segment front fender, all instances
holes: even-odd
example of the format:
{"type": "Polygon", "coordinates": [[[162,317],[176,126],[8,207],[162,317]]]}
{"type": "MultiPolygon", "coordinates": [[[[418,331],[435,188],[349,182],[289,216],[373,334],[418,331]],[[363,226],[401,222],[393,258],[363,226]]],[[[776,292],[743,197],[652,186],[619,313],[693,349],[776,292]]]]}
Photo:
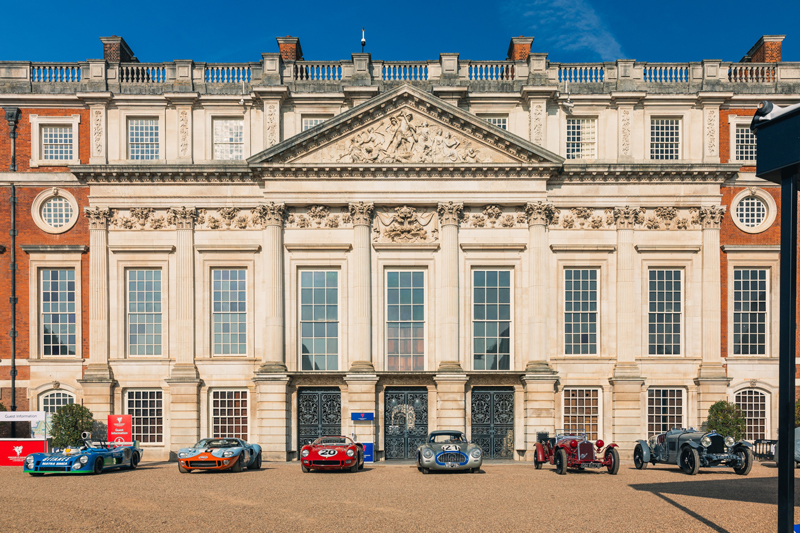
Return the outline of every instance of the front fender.
{"type": "Polygon", "coordinates": [[[536,460],[542,463],[547,462],[547,457],[545,453],[543,445],[537,441],[535,444],[535,449],[534,451],[536,460]]]}
{"type": "Polygon", "coordinates": [[[645,463],[649,463],[650,461],[650,450],[648,442],[645,440],[640,440],[636,442],[641,446],[643,454],[643,462],[645,463]]]}
{"type": "Polygon", "coordinates": [[[686,440],[688,441],[682,442],[680,447],[681,449],[687,446],[691,447],[695,449],[699,449],[701,448],[700,444],[697,443],[691,440],[686,440]]]}
{"type": "Polygon", "coordinates": [[[752,443],[745,441],[740,441],[736,443],[735,443],[733,447],[735,448],[740,447],[752,448],[752,443]]]}

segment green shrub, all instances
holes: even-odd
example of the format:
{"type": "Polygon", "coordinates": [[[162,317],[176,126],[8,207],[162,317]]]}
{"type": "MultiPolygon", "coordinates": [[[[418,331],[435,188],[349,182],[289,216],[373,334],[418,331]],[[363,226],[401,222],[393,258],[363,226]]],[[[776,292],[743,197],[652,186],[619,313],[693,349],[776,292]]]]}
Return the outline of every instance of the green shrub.
{"type": "Polygon", "coordinates": [[[732,403],[725,401],[718,401],[711,406],[709,410],[707,428],[714,431],[723,436],[733,436],[737,441],[745,438],[746,426],[746,421],[744,415],[739,407],[732,403]]]}
{"type": "Polygon", "coordinates": [[[54,448],[62,448],[82,443],[81,436],[82,432],[91,432],[93,429],[93,413],[87,408],[78,404],[69,404],[59,408],[52,416],[52,425],[51,434],[53,439],[52,444],[54,448]]]}
{"type": "Polygon", "coordinates": [[[799,398],[796,402],[795,407],[795,425],[796,427],[800,427],[800,400],[799,398]]]}

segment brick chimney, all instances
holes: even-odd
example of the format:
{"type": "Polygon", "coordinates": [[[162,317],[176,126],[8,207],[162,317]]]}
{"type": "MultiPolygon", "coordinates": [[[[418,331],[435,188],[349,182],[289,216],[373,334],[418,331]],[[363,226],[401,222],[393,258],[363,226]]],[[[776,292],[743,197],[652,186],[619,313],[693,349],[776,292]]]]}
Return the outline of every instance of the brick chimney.
{"type": "Polygon", "coordinates": [[[284,61],[294,60],[303,60],[303,56],[299,38],[295,37],[288,36],[284,37],[277,37],[276,39],[279,45],[279,49],[281,56],[284,61]]]}
{"type": "Polygon", "coordinates": [[[753,62],[757,63],[772,62],[781,62],[781,52],[782,42],[786,35],[763,35],[739,62],[753,62]]]}
{"type": "Polygon", "coordinates": [[[520,60],[525,62],[528,58],[534,37],[526,37],[520,36],[518,37],[512,37],[507,54],[507,59],[514,61],[520,60]]]}
{"type": "Polygon", "coordinates": [[[127,62],[138,62],[129,46],[127,44],[123,37],[116,36],[112,36],[110,37],[100,37],[101,42],[103,43],[104,57],[105,60],[110,63],[127,62]]]}

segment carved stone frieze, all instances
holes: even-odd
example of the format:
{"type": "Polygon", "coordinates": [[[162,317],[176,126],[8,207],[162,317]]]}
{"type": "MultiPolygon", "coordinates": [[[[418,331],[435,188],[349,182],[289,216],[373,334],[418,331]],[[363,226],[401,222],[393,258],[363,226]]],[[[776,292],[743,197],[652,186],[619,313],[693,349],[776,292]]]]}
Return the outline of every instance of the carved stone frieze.
{"type": "Polygon", "coordinates": [[[185,108],[179,111],[179,157],[184,158],[189,157],[189,113],[185,108]]]}
{"type": "Polygon", "coordinates": [[[334,209],[328,206],[320,205],[311,205],[304,207],[293,207],[287,209],[286,222],[285,227],[291,229],[330,229],[351,226],[353,218],[350,213],[348,207],[344,207],[340,209],[340,213],[333,213],[334,209]]]}
{"type": "Polygon", "coordinates": [[[154,227],[153,229],[162,229],[167,225],[176,227],[176,229],[193,229],[196,221],[198,220],[198,212],[196,208],[192,207],[174,207],[169,209],[168,209],[164,224],[159,224],[158,227],[154,227]]]}
{"type": "Polygon", "coordinates": [[[726,206],[705,206],[707,207],[694,208],[691,210],[694,215],[693,221],[702,226],[703,229],[719,229],[726,210],[726,206]]]}
{"type": "Polygon", "coordinates": [[[275,145],[279,142],[278,127],[279,122],[278,111],[278,106],[275,104],[268,104],[265,109],[265,121],[266,129],[265,127],[266,145],[267,147],[275,145]]]}
{"type": "Polygon", "coordinates": [[[255,209],[258,209],[258,217],[262,224],[266,226],[273,225],[283,225],[285,214],[286,216],[286,208],[284,203],[268,202],[270,203],[258,205],[255,209]]]}
{"type": "Polygon", "coordinates": [[[467,228],[508,228],[527,227],[527,219],[521,206],[514,208],[514,211],[509,212],[509,208],[494,204],[490,204],[482,207],[476,208],[480,211],[476,213],[471,212],[475,208],[463,207],[463,216],[461,220],[461,226],[467,228]]]}
{"type": "Polygon", "coordinates": [[[645,220],[646,208],[638,208],[627,206],[614,208],[610,212],[610,217],[607,217],[607,222],[610,226],[609,219],[611,219],[618,229],[634,229],[635,226],[643,224],[645,220]]]}
{"type": "MultiPolygon", "coordinates": [[[[372,217],[374,210],[374,204],[371,202],[358,202],[349,204],[349,215],[352,219],[352,225],[371,225],[372,217]]],[[[351,222],[349,218],[345,223],[351,222]]]]}
{"type": "Polygon", "coordinates": [[[103,137],[104,133],[103,120],[103,111],[97,108],[94,112],[94,124],[93,122],[94,130],[93,137],[96,156],[103,156],[103,137]]]}
{"type": "Polygon", "coordinates": [[[716,155],[716,139],[717,135],[716,128],[717,124],[716,111],[711,109],[708,114],[707,121],[706,135],[707,137],[707,146],[708,154],[712,156],[716,155]]]}
{"type": "Polygon", "coordinates": [[[626,156],[631,156],[631,111],[628,109],[621,109],[621,155],[626,156]]]}
{"type": "Polygon", "coordinates": [[[438,228],[436,228],[436,218],[433,212],[427,213],[418,213],[416,208],[408,206],[397,207],[391,212],[376,212],[373,233],[373,242],[382,242],[411,243],[435,242],[438,237],[438,228]]]}
{"type": "Polygon", "coordinates": [[[89,229],[96,230],[106,229],[110,220],[112,219],[112,210],[106,207],[84,207],[84,215],[87,219],[89,224],[89,229]]]}
{"type": "Polygon", "coordinates": [[[463,210],[464,208],[463,203],[449,201],[449,202],[438,203],[437,212],[438,212],[441,225],[458,225],[463,215],[463,210]]]}
{"type": "Polygon", "coordinates": [[[548,226],[554,224],[557,220],[560,213],[560,210],[550,203],[540,201],[536,202],[530,202],[525,205],[525,213],[527,216],[527,221],[528,225],[543,225],[548,226]]]}

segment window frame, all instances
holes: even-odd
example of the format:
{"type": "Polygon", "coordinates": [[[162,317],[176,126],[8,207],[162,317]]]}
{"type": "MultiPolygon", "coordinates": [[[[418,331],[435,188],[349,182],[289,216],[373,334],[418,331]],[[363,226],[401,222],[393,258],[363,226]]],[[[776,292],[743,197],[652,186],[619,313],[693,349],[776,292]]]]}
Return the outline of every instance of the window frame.
{"type": "Polygon", "coordinates": [[[130,412],[128,402],[128,395],[132,392],[156,392],[161,393],[161,425],[160,440],[156,442],[149,442],[139,441],[139,445],[145,447],[163,447],[166,443],[167,430],[169,422],[166,416],[167,411],[166,406],[166,394],[162,389],[154,388],[130,388],[125,390],[122,399],[123,409],[123,413],[127,415],[131,415],[131,438],[134,439],[136,426],[134,422],[135,416],[130,412]]]}
{"type": "Polygon", "coordinates": [[[515,369],[515,326],[514,322],[515,316],[515,294],[518,284],[516,283],[515,276],[517,270],[513,265],[509,265],[505,263],[501,265],[490,265],[486,266],[481,263],[469,265],[468,272],[468,297],[466,298],[467,310],[466,316],[468,316],[467,324],[468,330],[466,337],[469,343],[467,351],[469,358],[469,363],[467,367],[474,371],[481,372],[489,372],[512,371],[515,369]],[[474,291],[475,287],[474,282],[474,271],[507,271],[510,275],[510,294],[509,359],[509,370],[491,370],[487,369],[479,370],[475,370],[474,333],[474,291]]]}
{"type": "Polygon", "coordinates": [[[643,159],[646,161],[682,161],[690,159],[689,155],[690,145],[688,144],[686,131],[690,128],[690,112],[686,111],[682,112],[669,110],[645,110],[644,117],[644,150],[643,159]],[[651,126],[653,120],[663,120],[661,119],[674,120],[678,120],[679,124],[679,139],[678,143],[679,149],[678,159],[651,159],[652,133],[651,126]]]}
{"type": "MultiPolygon", "coordinates": [[[[765,291],[767,299],[764,312],[764,324],[765,328],[764,335],[764,354],[738,354],[734,353],[735,356],[749,357],[753,356],[758,357],[764,357],[769,354],[770,342],[769,343],[771,314],[770,312],[771,294],[772,290],[770,277],[771,277],[769,268],[757,267],[738,266],[733,269],[733,275],[729,280],[735,285],[729,289],[732,295],[734,306],[736,301],[736,291],[735,287],[736,279],[735,274],[737,270],[742,271],[753,271],[760,272],[765,271],[764,280],[767,286],[765,291]]],[[[731,311],[732,318],[731,323],[732,329],[727,333],[731,340],[732,346],[735,351],[735,316],[737,313],[734,307],[731,311]]],[[[737,314],[753,314],[752,310],[746,313],[742,312],[737,314]]],[[[753,343],[741,343],[752,347],[753,343]]],[[[756,311],[758,315],[762,311],[756,311]]],[[[754,346],[759,346],[759,342],[754,346]]],[[[748,292],[753,292],[749,289],[748,292]]],[[[752,335],[752,332],[747,333],[752,335]]],[[[752,279],[747,281],[753,281],[752,279]]]]}
{"type": "MultiPolygon", "coordinates": [[[[408,266],[404,267],[393,267],[389,266],[382,270],[382,280],[383,284],[382,297],[383,301],[381,310],[383,316],[381,329],[383,334],[383,361],[386,371],[394,371],[389,369],[388,356],[389,358],[388,347],[389,338],[388,331],[388,304],[389,306],[388,293],[389,288],[388,279],[388,272],[409,272],[413,274],[415,272],[422,272],[423,276],[423,296],[424,300],[423,307],[424,318],[423,323],[423,368],[420,370],[397,370],[397,372],[416,372],[427,371],[429,365],[428,361],[430,356],[428,339],[429,331],[429,318],[431,313],[431,309],[429,304],[430,296],[430,282],[427,269],[423,267],[408,266]]],[[[413,366],[413,354],[412,356],[412,368],[413,366]]],[[[417,322],[412,319],[410,322],[417,322]]],[[[404,322],[400,320],[396,322],[404,322]]]]}
{"type": "Polygon", "coordinates": [[[37,360],[60,361],[83,361],[83,333],[82,328],[83,322],[82,277],[82,253],[56,253],[57,258],[53,259],[50,253],[30,253],[29,270],[29,322],[31,329],[35,326],[36,335],[29,335],[29,358],[37,360]],[[47,356],[43,355],[43,342],[41,314],[41,276],[39,272],[43,269],[74,269],[75,273],[76,331],[76,340],[75,355],[69,355],[47,356]]]}
{"type": "MultiPolygon", "coordinates": [[[[566,410],[567,391],[574,390],[597,391],[597,438],[602,439],[604,428],[604,394],[605,390],[602,386],[575,384],[564,385],[564,386],[559,392],[561,397],[560,402],[560,424],[557,429],[566,429],[566,419],[567,415],[566,410]]],[[[587,438],[590,440],[597,440],[590,437],[590,432],[587,432],[587,438]]],[[[585,417],[587,415],[581,415],[585,417]]]]}
{"type": "MultiPolygon", "coordinates": [[[[748,391],[753,391],[759,393],[764,396],[765,402],[765,415],[764,420],[765,424],[764,428],[764,439],[771,439],[772,409],[772,393],[764,388],[760,388],[757,383],[755,386],[748,383],[743,386],[730,390],[729,401],[735,405],[738,405],[736,398],[738,394],[748,391]]],[[[750,440],[747,435],[747,431],[746,430],[745,440],[750,440]]]]}
{"type": "Polygon", "coordinates": [[[561,354],[565,357],[590,357],[594,358],[602,356],[601,343],[601,327],[602,318],[601,309],[603,282],[601,268],[597,266],[570,265],[561,267],[560,274],[560,291],[559,298],[561,310],[559,317],[561,354]],[[566,354],[566,323],[564,315],[566,314],[566,269],[573,270],[597,270],[597,298],[596,341],[596,348],[595,353],[579,354],[574,353],[570,354],[566,354]]]}
{"type": "Polygon", "coordinates": [[[556,292],[550,293],[557,303],[558,316],[557,320],[556,337],[549,336],[551,342],[555,342],[550,346],[557,346],[556,355],[551,356],[551,360],[573,361],[579,358],[588,358],[594,361],[600,358],[616,359],[616,353],[608,353],[613,347],[613,342],[609,343],[603,337],[606,331],[612,331],[611,314],[607,308],[608,302],[604,302],[604,296],[609,289],[609,261],[612,254],[607,251],[585,251],[565,250],[553,249],[557,258],[557,282],[552,286],[556,292]],[[598,343],[597,353],[593,355],[572,354],[566,355],[564,318],[565,308],[565,275],[564,270],[568,268],[573,269],[581,269],[594,268],[599,270],[598,281],[598,310],[599,314],[597,335],[598,343]]]}
{"type": "Polygon", "coordinates": [[[152,161],[158,161],[164,159],[162,138],[164,134],[161,120],[156,116],[142,115],[144,116],[132,116],[126,117],[125,130],[126,158],[130,161],[146,164],[152,161]],[[130,125],[131,127],[131,121],[136,121],[139,120],[153,120],[156,122],[157,132],[157,141],[154,143],[135,143],[138,144],[154,144],[158,146],[158,157],[152,158],[141,158],[133,159],[131,156],[131,146],[132,148],[130,125]]]}
{"type": "Polygon", "coordinates": [[[342,308],[341,303],[343,299],[342,282],[342,273],[339,268],[323,267],[301,267],[296,270],[298,281],[304,272],[337,272],[337,314],[338,318],[337,323],[337,369],[331,369],[327,368],[323,370],[304,370],[302,367],[302,334],[301,329],[302,317],[302,291],[303,287],[301,282],[296,283],[297,304],[295,313],[297,329],[297,362],[299,371],[308,372],[340,372],[347,369],[343,369],[342,342],[343,321],[342,308]]]}
{"type": "Polygon", "coordinates": [[[232,113],[230,109],[222,109],[206,108],[204,115],[204,122],[206,132],[204,145],[202,148],[203,152],[202,156],[207,161],[231,161],[229,160],[218,160],[214,158],[214,121],[218,119],[227,120],[236,120],[241,119],[243,123],[243,161],[252,155],[251,144],[251,112],[248,108],[242,114],[232,113]]]}
{"type": "Polygon", "coordinates": [[[253,417],[251,416],[252,402],[252,397],[250,389],[246,387],[210,387],[206,394],[208,410],[208,431],[203,433],[212,438],[240,438],[250,443],[250,434],[252,429],[253,417]],[[246,409],[247,427],[247,432],[242,435],[228,435],[225,437],[220,437],[214,434],[214,415],[213,396],[215,392],[245,392],[247,403],[246,409]]]}
{"type": "Polygon", "coordinates": [[[45,391],[39,394],[38,395],[38,400],[37,404],[40,411],[44,411],[48,414],[52,414],[65,405],[69,405],[69,403],[56,407],[56,411],[51,412],[46,410],[45,407],[44,402],[47,397],[53,394],[64,394],[71,398],[73,404],[78,402],[77,396],[73,393],[69,391],[65,390],[61,388],[56,389],[54,388],[50,388],[45,391]]]}
{"type": "MultiPolygon", "coordinates": [[[[652,384],[643,391],[645,403],[643,412],[645,432],[648,438],[651,436],[649,426],[650,390],[662,390],[679,391],[681,394],[681,423],[672,427],[686,428],[688,425],[689,408],[687,391],[685,387],[664,385],[656,384],[652,384]]],[[[660,430],[652,435],[657,435],[663,433],[660,430]]],[[[658,416],[666,416],[662,414],[658,416]]]]}
{"type": "Polygon", "coordinates": [[[65,167],[80,164],[79,141],[80,133],[79,126],[81,117],[78,113],[68,116],[55,116],[32,114],[29,117],[31,129],[31,156],[29,165],[31,168],[46,167],[65,167]],[[42,128],[47,126],[71,126],[72,130],[72,159],[54,160],[55,159],[44,160],[43,133],[42,128]]]}
{"type": "Polygon", "coordinates": [[[728,115],[729,133],[729,146],[728,163],[735,164],[741,164],[741,166],[755,166],[756,160],[738,160],[736,157],[736,127],[745,126],[749,127],[753,117],[752,116],[740,116],[732,114],[728,115]]]}
{"type": "Polygon", "coordinates": [[[334,114],[314,113],[307,113],[305,114],[301,114],[300,119],[300,129],[299,133],[306,131],[334,117],[334,114]],[[306,120],[320,120],[322,121],[307,128],[305,126],[306,120]]]}
{"type": "Polygon", "coordinates": [[[562,145],[564,148],[564,158],[571,161],[590,160],[595,160],[599,159],[599,127],[600,121],[598,116],[594,115],[570,115],[564,117],[564,137],[562,145]],[[581,157],[570,158],[567,153],[568,133],[569,120],[593,121],[595,130],[594,137],[594,141],[591,143],[594,148],[594,157],[583,157],[583,146],[589,143],[581,142],[581,157]]]}
{"type": "Polygon", "coordinates": [[[643,352],[649,357],[686,357],[686,337],[687,333],[685,328],[686,320],[687,304],[686,300],[687,268],[682,265],[672,265],[658,266],[658,264],[652,264],[650,265],[643,265],[643,270],[646,274],[644,292],[645,296],[645,315],[647,318],[644,324],[645,328],[645,339],[643,352]],[[650,324],[649,319],[650,312],[649,309],[650,300],[649,291],[649,277],[651,271],[677,271],[681,273],[681,278],[680,301],[681,305],[680,318],[678,323],[680,327],[680,340],[678,344],[680,354],[650,354],[649,329],[650,324]]]}
{"type": "Polygon", "coordinates": [[[497,113],[483,113],[476,115],[481,119],[492,125],[504,130],[509,132],[510,120],[509,114],[497,113]],[[505,128],[491,122],[491,120],[505,120],[505,128]]]}
{"type": "MultiPolygon", "coordinates": [[[[165,290],[167,287],[165,269],[156,267],[132,266],[128,265],[123,271],[124,296],[123,305],[124,320],[123,325],[125,338],[124,349],[127,358],[164,358],[165,346],[168,342],[168,338],[165,336],[166,330],[165,322],[169,320],[169,316],[165,301],[165,290]],[[160,272],[161,276],[161,298],[159,303],[161,304],[161,311],[157,314],[161,314],[161,333],[160,354],[145,355],[135,354],[131,354],[130,335],[130,315],[139,313],[131,313],[129,309],[130,299],[130,293],[128,285],[130,272],[135,271],[149,271],[160,272]]],[[[156,314],[156,312],[143,314],[156,314]]]]}
{"type": "Polygon", "coordinates": [[[773,226],[777,216],[777,204],[773,196],[767,193],[764,189],[756,187],[744,188],[736,194],[731,201],[730,206],[730,213],[731,219],[736,227],[743,232],[750,234],[756,234],[761,233],[773,226]],[[766,210],[766,215],[763,221],[759,225],[752,227],[745,225],[740,219],[737,212],[737,208],[740,202],[752,196],[759,199],[765,204],[766,210]]]}
{"type": "Polygon", "coordinates": [[[744,359],[748,360],[761,359],[773,359],[779,357],[779,328],[777,323],[779,315],[779,251],[770,251],[760,250],[756,246],[752,251],[745,249],[741,250],[724,247],[723,251],[727,254],[727,278],[728,282],[727,293],[727,357],[733,359],[744,359]],[[734,354],[733,350],[734,280],[734,269],[766,269],[768,286],[767,292],[768,300],[766,308],[766,339],[765,354],[761,355],[757,354],[753,355],[734,354]]]}
{"type": "Polygon", "coordinates": [[[72,229],[75,225],[80,215],[79,206],[74,196],[66,190],[57,187],[53,187],[42,191],[36,196],[31,206],[31,216],[35,224],[44,232],[50,234],[62,234],[72,229]],[[70,218],[62,227],[56,227],[52,226],[46,221],[42,215],[42,210],[46,202],[51,199],[57,197],[63,198],[68,201],[72,208],[72,213],[70,218]]]}
{"type": "MultiPolygon", "coordinates": [[[[140,164],[149,165],[167,163],[168,156],[166,146],[166,108],[149,106],[141,109],[124,108],[119,110],[118,129],[118,144],[113,142],[113,131],[109,136],[109,150],[108,154],[109,164],[120,163],[136,165],[140,164]],[[157,119],[159,126],[159,159],[143,160],[132,160],[129,156],[129,132],[128,125],[130,119],[157,119]]],[[[177,158],[177,142],[174,143],[177,158]]],[[[109,118],[109,129],[112,122],[109,118]]]]}

